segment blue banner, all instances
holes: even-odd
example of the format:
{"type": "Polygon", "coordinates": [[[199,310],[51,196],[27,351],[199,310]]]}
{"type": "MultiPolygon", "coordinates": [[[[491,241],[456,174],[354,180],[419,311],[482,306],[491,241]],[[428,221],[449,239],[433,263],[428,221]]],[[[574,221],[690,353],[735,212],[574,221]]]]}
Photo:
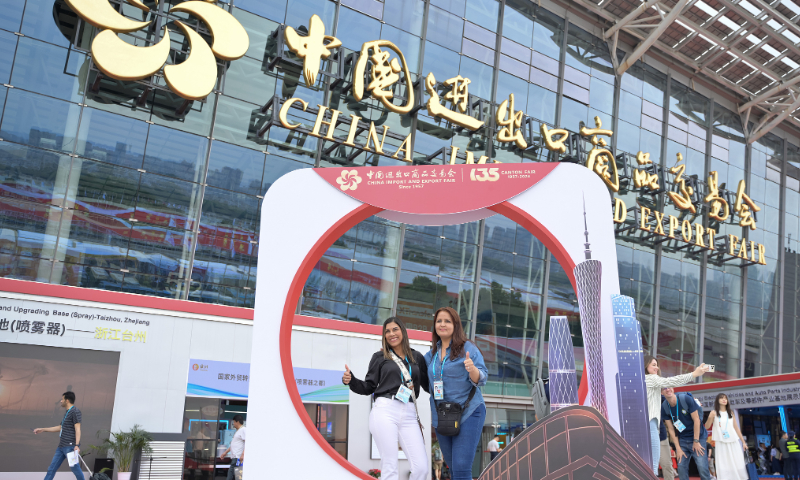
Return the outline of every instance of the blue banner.
{"type": "Polygon", "coordinates": [[[192,396],[222,398],[236,398],[243,399],[248,397],[250,368],[250,363],[228,362],[190,359],[187,386],[187,395],[192,396]]]}
{"type": "MultiPolygon", "coordinates": [[[[243,363],[190,359],[187,386],[187,395],[197,397],[230,398],[246,399],[248,395],[250,372],[250,363],[243,363]]],[[[349,388],[341,383],[342,371],[338,370],[327,370],[303,368],[294,368],[294,376],[301,399],[305,403],[349,403],[349,388]]]]}

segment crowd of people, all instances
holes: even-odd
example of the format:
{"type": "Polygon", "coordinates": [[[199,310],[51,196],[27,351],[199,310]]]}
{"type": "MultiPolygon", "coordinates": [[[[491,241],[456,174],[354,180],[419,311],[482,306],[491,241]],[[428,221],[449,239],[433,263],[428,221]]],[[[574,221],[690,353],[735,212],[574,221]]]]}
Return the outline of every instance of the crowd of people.
{"type": "MultiPolygon", "coordinates": [[[[482,432],[486,410],[480,387],[486,383],[488,373],[480,349],[467,339],[457,312],[447,306],[436,311],[430,349],[424,353],[411,349],[406,328],[400,319],[391,316],[383,324],[382,348],[372,356],[363,379],[359,379],[346,364],[342,380],[356,394],[373,396],[374,402],[368,424],[381,456],[381,479],[395,480],[399,477],[397,447],[401,446],[410,463],[410,480],[423,480],[432,466],[436,480],[442,478],[444,469],[452,480],[472,479],[472,466],[482,432]],[[421,423],[417,402],[421,389],[429,393],[431,416],[435,434],[432,453],[425,450],[425,429],[421,423]]],[[[793,432],[785,432],[777,445],[769,447],[761,443],[754,452],[750,452],[733,409],[725,393],[717,394],[711,411],[704,421],[703,406],[688,392],[675,393],[674,388],[685,385],[708,372],[710,367],[702,363],[691,373],[662,378],[657,358],[646,356],[644,361],[652,450],[652,470],[657,475],[660,466],[665,480],[674,480],[676,475],[672,460],[674,454],[679,480],[689,480],[689,465],[693,459],[701,480],[749,480],[747,463],[757,464],[761,474],[781,473],[789,480],[800,480],[800,443],[793,432]]],[[[486,445],[492,460],[500,453],[497,436],[486,445]]]]}
{"type": "Polygon", "coordinates": [[[669,377],[661,377],[657,359],[647,355],[644,361],[652,450],[653,472],[657,475],[660,466],[665,480],[674,480],[676,473],[672,463],[673,449],[677,465],[677,475],[680,480],[688,480],[690,463],[693,458],[701,480],[749,480],[747,464],[751,463],[757,466],[758,474],[784,475],[786,480],[800,480],[800,442],[793,431],[782,432],[777,445],[769,446],[761,443],[751,452],[741,430],[739,422],[726,394],[721,393],[716,396],[712,409],[703,424],[703,405],[688,392],[675,393],[674,388],[684,385],[709,371],[709,366],[702,364],[690,373],[669,377]]]}

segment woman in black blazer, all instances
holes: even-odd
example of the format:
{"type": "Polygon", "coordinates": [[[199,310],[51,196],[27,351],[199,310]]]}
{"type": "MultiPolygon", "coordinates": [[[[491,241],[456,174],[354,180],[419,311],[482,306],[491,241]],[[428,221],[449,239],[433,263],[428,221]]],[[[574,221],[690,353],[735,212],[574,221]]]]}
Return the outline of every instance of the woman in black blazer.
{"type": "Polygon", "coordinates": [[[409,461],[411,469],[410,480],[425,480],[430,469],[416,403],[421,387],[428,392],[427,366],[422,354],[410,348],[406,327],[401,320],[395,317],[390,317],[383,323],[382,349],[374,354],[370,361],[367,373],[363,381],[354,376],[347,365],[342,381],[355,393],[362,395],[373,395],[374,402],[370,415],[369,426],[381,456],[381,479],[386,480],[398,480],[398,452],[397,447],[399,443],[409,461]]]}

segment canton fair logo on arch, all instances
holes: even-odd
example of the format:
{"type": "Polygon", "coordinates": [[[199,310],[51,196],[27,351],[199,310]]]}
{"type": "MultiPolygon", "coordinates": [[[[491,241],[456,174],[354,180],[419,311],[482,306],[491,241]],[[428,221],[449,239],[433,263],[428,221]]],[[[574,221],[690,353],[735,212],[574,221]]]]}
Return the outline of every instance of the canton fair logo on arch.
{"type": "MultiPolygon", "coordinates": [[[[95,64],[102,73],[114,79],[124,81],[134,81],[148,78],[163,68],[163,75],[170,89],[186,100],[201,100],[213,91],[217,77],[217,58],[228,61],[236,60],[245,54],[249,46],[249,37],[240,23],[228,12],[210,2],[198,0],[186,1],[170,8],[169,13],[183,12],[195,16],[204,22],[211,32],[213,39],[211,46],[192,28],[178,20],[174,22],[183,33],[189,44],[189,53],[183,62],[173,65],[165,65],[170,54],[170,34],[165,25],[161,40],[153,46],[138,47],[121,40],[117,34],[139,31],[148,26],[152,21],[136,21],[123,16],[112,7],[108,0],[65,0],[72,10],[85,21],[102,30],[93,40],[91,50],[95,64]]],[[[139,0],[127,0],[129,4],[146,12],[151,10],[139,0]]]]}

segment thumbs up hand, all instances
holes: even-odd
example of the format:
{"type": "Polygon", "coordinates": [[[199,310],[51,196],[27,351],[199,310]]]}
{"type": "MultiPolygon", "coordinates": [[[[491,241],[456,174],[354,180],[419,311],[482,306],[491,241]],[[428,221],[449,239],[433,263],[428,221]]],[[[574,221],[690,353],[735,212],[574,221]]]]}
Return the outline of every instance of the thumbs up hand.
{"type": "Polygon", "coordinates": [[[468,373],[472,373],[475,367],[474,366],[473,362],[470,358],[469,352],[466,352],[466,357],[464,361],[464,366],[466,370],[468,373]]]}
{"type": "Polygon", "coordinates": [[[350,382],[352,377],[351,372],[346,363],[345,365],[345,371],[343,375],[342,380],[343,384],[348,385],[350,382]]]}

